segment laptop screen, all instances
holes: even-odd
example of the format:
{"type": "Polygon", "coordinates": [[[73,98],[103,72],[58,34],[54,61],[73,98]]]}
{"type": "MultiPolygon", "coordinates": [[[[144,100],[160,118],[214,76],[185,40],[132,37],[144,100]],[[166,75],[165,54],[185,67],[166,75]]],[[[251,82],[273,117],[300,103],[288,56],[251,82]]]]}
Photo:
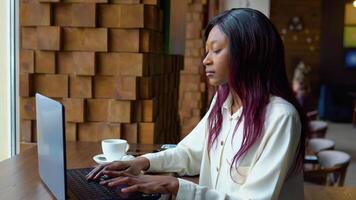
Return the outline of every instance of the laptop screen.
{"type": "Polygon", "coordinates": [[[36,109],[37,131],[37,140],[39,172],[41,179],[56,198],[62,200],[66,199],[66,174],[65,151],[65,143],[64,124],[64,110],[62,105],[58,102],[39,94],[36,94],[36,109]]]}

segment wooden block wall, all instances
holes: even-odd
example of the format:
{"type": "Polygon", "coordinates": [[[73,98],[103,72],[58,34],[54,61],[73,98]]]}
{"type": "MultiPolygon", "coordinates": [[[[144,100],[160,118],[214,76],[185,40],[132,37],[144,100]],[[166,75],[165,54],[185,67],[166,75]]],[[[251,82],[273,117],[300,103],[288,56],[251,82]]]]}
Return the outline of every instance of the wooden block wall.
{"type": "Polygon", "coordinates": [[[186,35],[184,66],[184,70],[181,71],[180,76],[179,106],[179,110],[181,129],[180,137],[183,138],[197,125],[205,111],[205,102],[206,84],[201,75],[202,65],[202,59],[204,51],[203,39],[202,36],[205,25],[204,17],[207,11],[207,1],[203,0],[190,0],[188,4],[186,35]]]}
{"type": "Polygon", "coordinates": [[[162,31],[163,13],[157,0],[43,0],[39,1],[31,0],[20,0],[21,47],[20,54],[20,96],[21,140],[24,144],[36,142],[36,122],[34,94],[38,92],[62,102],[65,108],[65,126],[67,140],[74,141],[99,141],[106,138],[123,138],[132,143],[172,143],[177,142],[179,135],[178,102],[179,82],[179,72],[183,67],[183,56],[165,55],[162,50],[163,33],[162,31]]]}

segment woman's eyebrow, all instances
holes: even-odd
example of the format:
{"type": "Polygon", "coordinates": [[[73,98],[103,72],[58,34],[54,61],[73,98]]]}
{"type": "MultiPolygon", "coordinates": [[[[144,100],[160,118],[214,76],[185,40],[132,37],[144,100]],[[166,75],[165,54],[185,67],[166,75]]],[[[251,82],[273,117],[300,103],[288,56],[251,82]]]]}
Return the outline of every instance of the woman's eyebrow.
{"type": "Polygon", "coordinates": [[[213,40],[211,41],[207,41],[205,47],[206,50],[208,47],[208,46],[212,46],[213,44],[219,42],[217,40],[213,40]]]}
{"type": "Polygon", "coordinates": [[[217,40],[214,40],[206,42],[210,44],[212,45],[214,45],[212,44],[219,42],[217,40]]]}

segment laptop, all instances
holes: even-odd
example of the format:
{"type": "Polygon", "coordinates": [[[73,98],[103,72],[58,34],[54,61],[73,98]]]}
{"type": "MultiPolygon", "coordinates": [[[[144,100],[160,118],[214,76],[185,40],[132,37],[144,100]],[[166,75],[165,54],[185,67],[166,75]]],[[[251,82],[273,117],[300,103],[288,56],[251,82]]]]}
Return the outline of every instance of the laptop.
{"type": "Polygon", "coordinates": [[[71,169],[67,170],[66,165],[66,149],[64,109],[63,105],[61,103],[40,94],[36,94],[36,108],[37,130],[38,165],[40,178],[47,188],[57,200],[72,199],[113,199],[117,200],[126,199],[142,199],[153,200],[161,198],[159,194],[155,194],[149,195],[137,192],[138,193],[125,194],[120,191],[124,186],[113,188],[108,188],[99,184],[98,182],[88,182],[85,177],[93,168],[89,168],[71,169]]]}

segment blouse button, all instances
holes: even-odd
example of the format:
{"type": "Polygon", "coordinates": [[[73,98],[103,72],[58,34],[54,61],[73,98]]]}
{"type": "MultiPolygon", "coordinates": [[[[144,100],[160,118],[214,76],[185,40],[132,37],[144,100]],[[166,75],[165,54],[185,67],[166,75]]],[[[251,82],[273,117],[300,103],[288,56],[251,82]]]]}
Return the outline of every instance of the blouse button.
{"type": "Polygon", "coordinates": [[[221,142],[221,146],[223,146],[224,142],[222,140],[221,142]]]}
{"type": "Polygon", "coordinates": [[[219,170],[219,168],[217,166],[216,169],[217,173],[219,170]]]}

